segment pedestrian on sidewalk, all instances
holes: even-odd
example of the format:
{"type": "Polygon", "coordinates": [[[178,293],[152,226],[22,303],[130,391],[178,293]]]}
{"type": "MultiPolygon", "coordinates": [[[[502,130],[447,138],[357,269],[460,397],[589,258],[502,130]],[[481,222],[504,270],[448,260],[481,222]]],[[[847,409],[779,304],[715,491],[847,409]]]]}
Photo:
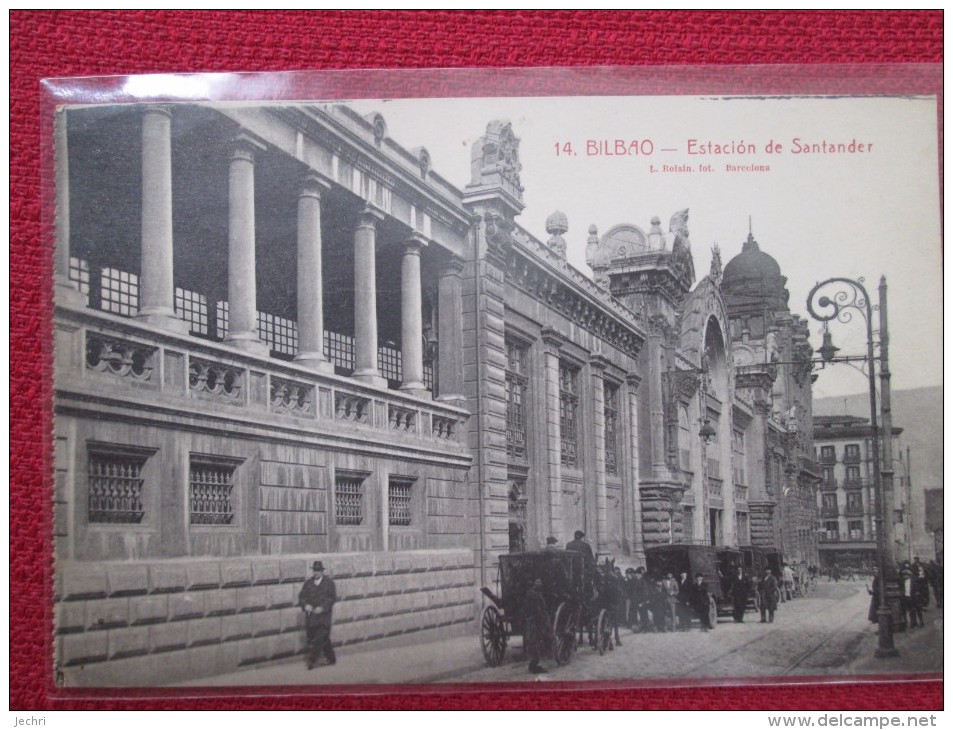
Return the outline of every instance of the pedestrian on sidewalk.
{"type": "Polygon", "coordinates": [[[870,596],[870,602],[868,612],[868,621],[874,624],[878,624],[879,596],[879,585],[880,577],[878,567],[873,567],[873,578],[871,586],[867,587],[867,591],[870,596]]]}
{"type": "Polygon", "coordinates": [[[524,641],[526,656],[528,660],[528,671],[533,674],[542,674],[548,672],[540,664],[541,656],[545,648],[549,619],[543,591],[543,581],[537,577],[531,585],[526,594],[525,603],[526,608],[524,641]]]}
{"type": "Polygon", "coordinates": [[[305,615],[305,622],[307,646],[307,667],[310,671],[318,662],[319,655],[323,653],[329,666],[336,664],[336,657],[331,640],[332,614],[333,605],[337,600],[335,584],[331,578],[325,575],[323,561],[317,560],[312,563],[312,577],[306,580],[299,594],[299,604],[305,615]]]}
{"type": "Polygon", "coordinates": [[[672,632],[678,629],[678,609],[679,583],[674,578],[671,572],[668,572],[662,582],[662,592],[666,598],[667,606],[667,614],[671,618],[672,632]]]}
{"type": "Polygon", "coordinates": [[[912,630],[923,626],[922,607],[920,603],[920,594],[919,581],[912,571],[909,563],[904,563],[900,578],[901,596],[901,606],[907,615],[909,626],[912,630]]]}
{"type": "Polygon", "coordinates": [[[794,586],[794,575],[790,566],[786,563],[783,563],[782,575],[784,590],[784,600],[788,601],[792,600],[792,593],[794,586]]]}
{"type": "Polygon", "coordinates": [[[749,581],[744,575],[743,568],[738,566],[734,575],[730,580],[729,589],[728,589],[732,604],[732,615],[735,623],[742,623],[747,604],[749,589],[749,581]]]}
{"type": "Polygon", "coordinates": [[[705,581],[705,577],[702,573],[695,574],[695,581],[690,587],[688,593],[688,602],[696,616],[698,617],[702,630],[707,631],[713,628],[709,614],[710,604],[709,593],[705,581]]]}
{"type": "Polygon", "coordinates": [[[765,572],[758,586],[760,602],[761,623],[773,623],[775,612],[778,606],[778,598],[779,592],[777,580],[771,571],[770,567],[765,567],[765,572]]]}

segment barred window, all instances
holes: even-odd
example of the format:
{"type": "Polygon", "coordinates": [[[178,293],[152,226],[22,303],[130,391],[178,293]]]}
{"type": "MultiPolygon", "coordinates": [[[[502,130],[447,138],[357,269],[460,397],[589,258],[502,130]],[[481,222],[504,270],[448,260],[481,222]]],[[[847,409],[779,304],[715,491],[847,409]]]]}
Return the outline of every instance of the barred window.
{"type": "Polygon", "coordinates": [[[88,261],[86,260],[71,256],[69,262],[69,279],[77,284],[80,292],[84,295],[87,306],[89,305],[90,281],[90,271],[88,261]]]}
{"type": "Polygon", "coordinates": [[[335,483],[335,524],[340,525],[361,525],[364,518],[364,486],[365,476],[345,473],[337,473],[335,483]]]}
{"type": "Polygon", "coordinates": [[[397,348],[386,346],[380,346],[378,349],[378,369],[382,377],[391,382],[400,383],[402,378],[401,369],[401,352],[397,348]]]}
{"type": "Polygon", "coordinates": [[[618,439],[619,387],[609,383],[604,383],[604,422],[605,444],[605,469],[607,474],[618,475],[618,439]]]}
{"type": "Polygon", "coordinates": [[[91,449],[88,453],[88,522],[93,523],[122,524],[139,524],[144,516],[143,491],[143,471],[150,452],[138,452],[119,448],[115,450],[104,448],[91,449]]]}
{"type": "Polygon", "coordinates": [[[526,373],[527,365],[526,361],[527,349],[522,343],[506,340],[506,353],[507,359],[505,377],[506,405],[506,419],[507,455],[512,458],[525,459],[527,455],[525,404],[528,379],[526,373]]]}
{"type": "Polygon", "coordinates": [[[394,526],[410,526],[412,522],[412,492],[414,483],[413,479],[402,477],[390,477],[388,485],[388,505],[389,525],[394,526]]]}
{"type": "Polygon", "coordinates": [[[190,524],[211,525],[228,525],[233,523],[235,515],[233,502],[234,476],[237,465],[236,461],[203,457],[192,457],[190,461],[189,491],[190,497],[190,524]]]}
{"type": "Polygon", "coordinates": [[[258,331],[260,339],[268,344],[269,348],[276,353],[293,357],[297,354],[298,342],[297,325],[295,321],[269,313],[258,311],[257,316],[258,331]]]}
{"type": "Polygon", "coordinates": [[[106,311],[128,317],[134,316],[139,310],[139,278],[136,274],[109,267],[102,268],[101,281],[101,308],[106,311]]]}
{"type": "Polygon", "coordinates": [[[528,500],[526,492],[526,479],[511,477],[509,481],[508,502],[509,546],[509,553],[526,551],[527,527],[528,523],[527,516],[527,508],[528,500]]]}
{"type": "Polygon", "coordinates": [[[355,359],[354,350],[354,339],[346,335],[325,330],[324,335],[324,343],[325,353],[331,363],[337,368],[341,369],[344,373],[349,374],[353,371],[355,359]]]}
{"type": "Polygon", "coordinates": [[[175,308],[179,318],[189,323],[191,333],[205,335],[209,334],[209,314],[207,298],[202,294],[175,286],[174,296],[175,308]]]}
{"type": "Polygon", "coordinates": [[[559,373],[560,419],[561,451],[561,463],[566,466],[574,467],[578,465],[578,446],[577,423],[578,393],[578,370],[567,364],[560,362],[559,373]]]}

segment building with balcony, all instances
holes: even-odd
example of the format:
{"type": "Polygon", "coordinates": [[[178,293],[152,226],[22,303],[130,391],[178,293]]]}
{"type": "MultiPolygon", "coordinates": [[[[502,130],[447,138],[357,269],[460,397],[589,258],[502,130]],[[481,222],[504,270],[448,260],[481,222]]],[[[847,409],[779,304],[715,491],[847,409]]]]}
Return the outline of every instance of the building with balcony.
{"type": "MultiPolygon", "coordinates": [[[[876,476],[873,470],[873,440],[869,419],[850,415],[837,416],[814,416],[813,429],[817,463],[822,473],[817,498],[819,512],[818,529],[820,566],[826,570],[836,564],[842,568],[867,569],[876,564],[875,488],[876,476]]],[[[889,533],[891,541],[903,539],[903,488],[895,488],[892,496],[894,507],[890,512],[893,518],[889,533]]],[[[904,429],[894,426],[893,434],[898,437],[904,429]]]]}
{"type": "Polygon", "coordinates": [[[296,595],[312,559],[322,558],[339,585],[333,638],[338,643],[421,641],[454,632],[474,632],[484,586],[495,584],[499,554],[542,547],[549,535],[564,543],[581,528],[597,552],[641,560],[648,545],[683,541],[720,545],[779,545],[795,557],[808,554],[799,541],[813,523],[813,501],[800,504],[801,489],[809,483],[810,370],[788,364],[805,349],[804,329],[780,302],[760,328],[733,307],[748,284],[744,252],[723,270],[716,250],[709,274],[696,284],[685,210],[672,215],[669,225],[589,227],[585,244],[594,279],[566,262],[569,216],[554,211],[539,239],[517,222],[523,206],[518,137],[508,122],[492,121],[472,146],[470,180],[458,188],[437,173],[426,148],[406,149],[388,136],[385,118],[333,104],[259,105],[162,104],[63,108],[56,118],[55,514],[57,671],[65,686],[161,683],[296,656],[305,640],[296,595]]]}

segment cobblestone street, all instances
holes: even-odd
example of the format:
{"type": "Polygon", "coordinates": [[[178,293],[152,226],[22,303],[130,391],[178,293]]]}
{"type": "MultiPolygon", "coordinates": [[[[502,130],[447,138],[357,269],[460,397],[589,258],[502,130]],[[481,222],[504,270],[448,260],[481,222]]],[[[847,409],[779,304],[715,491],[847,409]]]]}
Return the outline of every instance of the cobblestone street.
{"type": "Polygon", "coordinates": [[[568,665],[559,668],[550,659],[543,662],[549,673],[535,678],[527,673],[520,638],[514,636],[500,667],[485,666],[476,634],[420,646],[360,651],[341,649],[337,666],[307,671],[300,660],[191,682],[191,686],[370,684],[451,682],[456,683],[547,681],[591,681],[759,678],[804,676],[809,677],[860,674],[942,673],[942,612],[933,605],[925,613],[926,629],[896,634],[895,643],[901,654],[898,658],[880,660],[873,657],[877,641],[874,627],[866,621],[868,598],[863,582],[820,583],[815,593],[780,605],[774,624],[761,624],[757,615],[748,612],[744,624],[734,624],[729,617],[722,617],[714,630],[705,633],[696,628],[686,632],[635,634],[621,630],[622,645],[603,656],[588,647],[580,647],[568,665]]]}

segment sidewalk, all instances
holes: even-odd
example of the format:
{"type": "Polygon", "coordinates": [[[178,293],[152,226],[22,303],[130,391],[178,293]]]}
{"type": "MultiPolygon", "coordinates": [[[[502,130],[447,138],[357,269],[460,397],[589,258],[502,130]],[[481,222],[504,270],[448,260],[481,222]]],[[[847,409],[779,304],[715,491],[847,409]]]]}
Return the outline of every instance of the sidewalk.
{"type": "Polygon", "coordinates": [[[341,648],[337,650],[337,663],[333,666],[320,665],[309,671],[302,656],[276,664],[270,664],[232,673],[188,681],[174,686],[211,687],[333,685],[416,683],[431,683],[449,679],[459,674],[485,666],[478,634],[467,636],[428,642],[423,645],[412,645],[393,648],[341,648]]]}
{"type": "Polygon", "coordinates": [[[878,658],[874,655],[879,643],[876,625],[870,624],[860,645],[855,659],[845,669],[845,673],[893,675],[917,674],[922,676],[926,666],[934,667],[936,675],[943,675],[943,609],[939,608],[934,603],[923,613],[925,626],[914,630],[909,629],[893,635],[894,645],[900,655],[896,657],[878,658]]]}

